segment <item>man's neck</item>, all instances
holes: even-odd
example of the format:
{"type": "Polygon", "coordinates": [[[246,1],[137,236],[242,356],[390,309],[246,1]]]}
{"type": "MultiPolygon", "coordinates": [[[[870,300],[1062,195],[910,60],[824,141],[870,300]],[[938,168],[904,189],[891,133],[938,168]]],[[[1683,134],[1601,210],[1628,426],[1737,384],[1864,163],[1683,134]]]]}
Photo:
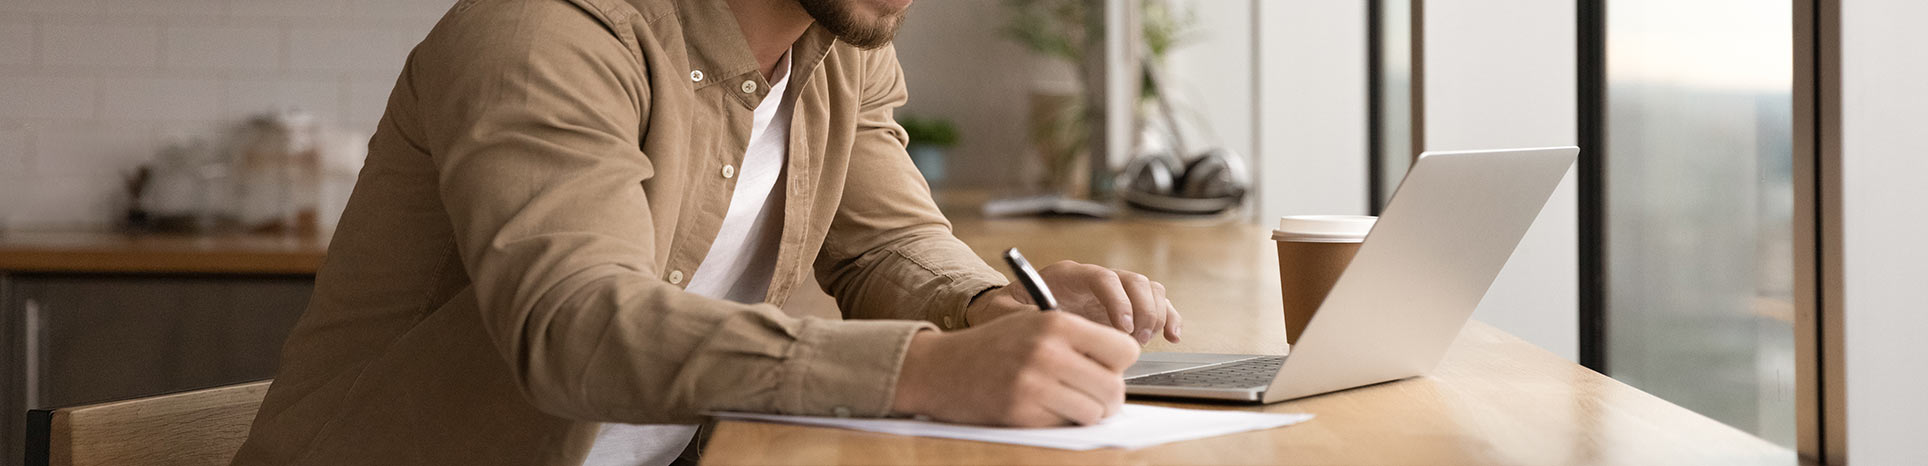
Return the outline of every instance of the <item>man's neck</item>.
{"type": "Polygon", "coordinates": [[[808,28],[813,21],[795,0],[725,0],[732,12],[766,80],[774,79],[777,66],[783,56],[808,28]]]}

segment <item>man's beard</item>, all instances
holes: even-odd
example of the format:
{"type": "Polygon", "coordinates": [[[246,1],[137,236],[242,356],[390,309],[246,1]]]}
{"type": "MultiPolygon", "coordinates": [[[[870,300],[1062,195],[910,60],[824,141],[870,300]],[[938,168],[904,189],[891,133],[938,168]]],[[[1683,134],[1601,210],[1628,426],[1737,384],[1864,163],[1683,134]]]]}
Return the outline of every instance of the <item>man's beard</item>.
{"type": "Polygon", "coordinates": [[[842,41],[865,50],[876,49],[890,43],[904,18],[906,11],[902,10],[873,20],[861,17],[851,6],[847,0],[799,0],[800,5],[815,21],[842,41]]]}

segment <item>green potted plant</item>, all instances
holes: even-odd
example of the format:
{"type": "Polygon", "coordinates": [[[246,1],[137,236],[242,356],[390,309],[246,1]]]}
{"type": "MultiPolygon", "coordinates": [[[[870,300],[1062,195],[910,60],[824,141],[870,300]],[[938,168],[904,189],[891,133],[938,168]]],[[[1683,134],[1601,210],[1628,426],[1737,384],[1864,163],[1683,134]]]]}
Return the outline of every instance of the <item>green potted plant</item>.
{"type": "Polygon", "coordinates": [[[956,127],[951,121],[940,118],[923,118],[907,115],[898,119],[899,124],[905,129],[909,141],[907,151],[916,167],[932,186],[940,184],[945,177],[945,160],[947,150],[959,142],[959,133],[956,127]]]}

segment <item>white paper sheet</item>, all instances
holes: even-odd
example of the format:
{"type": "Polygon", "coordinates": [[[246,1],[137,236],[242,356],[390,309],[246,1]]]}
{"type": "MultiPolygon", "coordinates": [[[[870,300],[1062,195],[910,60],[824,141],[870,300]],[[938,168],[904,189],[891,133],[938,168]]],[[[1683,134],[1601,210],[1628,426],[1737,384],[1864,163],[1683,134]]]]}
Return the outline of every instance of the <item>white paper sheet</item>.
{"type": "Polygon", "coordinates": [[[1045,428],[1002,428],[961,425],[906,419],[859,419],[724,412],[711,414],[718,418],[762,421],[839,428],[899,435],[943,438],[1023,445],[1070,450],[1087,450],[1111,447],[1132,449],[1167,443],[1291,425],[1311,419],[1312,414],[1273,414],[1238,411],[1209,411],[1126,404],[1120,412],[1096,425],[1077,427],[1045,428]]]}

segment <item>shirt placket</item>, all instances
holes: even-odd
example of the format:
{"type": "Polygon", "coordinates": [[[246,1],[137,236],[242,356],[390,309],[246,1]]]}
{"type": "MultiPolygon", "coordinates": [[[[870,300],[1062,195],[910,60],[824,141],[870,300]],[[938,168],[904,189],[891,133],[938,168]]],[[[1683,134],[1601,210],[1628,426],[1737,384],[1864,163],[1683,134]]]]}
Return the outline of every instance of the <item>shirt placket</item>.
{"type": "MultiPolygon", "coordinates": [[[[787,143],[789,155],[786,163],[784,215],[778,250],[778,262],[766,300],[773,297],[788,297],[799,280],[798,273],[811,273],[803,246],[809,242],[807,235],[812,229],[810,223],[816,218],[810,214],[815,201],[809,188],[815,184],[818,155],[811,142],[816,140],[817,132],[812,130],[815,123],[808,112],[801,111],[804,105],[793,105],[790,131],[787,143]]],[[[807,87],[797,92],[795,98],[800,101],[804,100],[807,87]]]]}
{"type": "Polygon", "coordinates": [[[711,141],[696,141],[689,147],[707,147],[715,149],[696,157],[688,167],[691,191],[687,195],[694,201],[687,205],[676,236],[672,241],[673,251],[662,278],[673,285],[686,288],[690,279],[712,245],[728,211],[742,161],[747,153],[755,107],[767,93],[767,86],[755,71],[720,79],[699,68],[689,72],[700,101],[711,102],[710,111],[704,112],[696,137],[710,136],[711,141]],[[704,83],[712,78],[717,82],[704,83]]]}

